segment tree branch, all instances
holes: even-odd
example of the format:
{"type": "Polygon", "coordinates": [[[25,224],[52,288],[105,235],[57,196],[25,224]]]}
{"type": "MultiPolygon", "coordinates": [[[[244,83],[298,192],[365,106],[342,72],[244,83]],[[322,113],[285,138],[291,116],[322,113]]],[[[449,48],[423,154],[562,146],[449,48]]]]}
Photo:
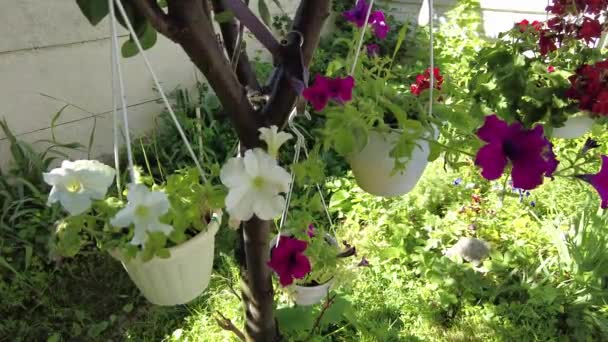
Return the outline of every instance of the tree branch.
{"type": "Polygon", "coordinates": [[[231,320],[224,316],[221,312],[217,311],[216,310],[216,314],[220,317],[215,317],[216,321],[221,328],[225,330],[233,332],[241,341],[246,341],[246,338],[243,332],[234,325],[231,320]]]}
{"type": "MultiPolygon", "coordinates": [[[[228,53],[228,56],[232,59],[235,53],[239,53],[240,54],[237,60],[236,72],[240,82],[244,85],[246,85],[255,90],[260,90],[261,88],[246,52],[247,51],[235,51],[235,47],[237,46],[237,40],[239,36],[239,29],[236,20],[233,18],[228,21],[219,24],[225,47],[228,53]]],[[[214,11],[216,13],[224,12],[226,9],[222,0],[212,0],[214,11]]]]}
{"type": "MultiPolygon", "coordinates": [[[[324,23],[330,12],[331,4],[331,0],[302,0],[299,6],[293,23],[292,30],[301,33],[304,39],[302,49],[304,64],[307,68],[312,60],[313,53],[319,41],[321,31],[324,23]]],[[[294,105],[297,98],[297,94],[290,84],[288,77],[286,74],[278,69],[281,74],[279,74],[274,84],[271,84],[272,92],[270,99],[262,111],[263,116],[265,117],[269,125],[274,124],[283,127],[294,105]]]]}
{"type": "Polygon", "coordinates": [[[148,20],[151,24],[154,29],[168,38],[173,41],[176,41],[177,27],[172,21],[170,17],[166,14],[158,4],[156,0],[132,0],[134,4],[137,8],[148,20]]]}
{"type": "Polygon", "coordinates": [[[243,146],[248,149],[260,146],[257,129],[263,126],[263,120],[257,115],[247,96],[245,89],[240,83],[216,40],[210,19],[205,13],[200,0],[168,0],[169,15],[174,22],[179,24],[179,31],[176,37],[177,41],[188,55],[192,61],[205,76],[228,114],[243,146]]]}

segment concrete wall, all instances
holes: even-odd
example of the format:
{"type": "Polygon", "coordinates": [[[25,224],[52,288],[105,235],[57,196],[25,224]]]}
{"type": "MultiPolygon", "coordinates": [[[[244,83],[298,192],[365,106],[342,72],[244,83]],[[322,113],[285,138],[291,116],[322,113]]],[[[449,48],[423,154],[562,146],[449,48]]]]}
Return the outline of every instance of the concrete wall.
{"type": "MultiPolygon", "coordinates": [[[[87,145],[90,132],[96,117],[96,134],[92,152],[96,155],[112,151],[110,47],[108,19],[93,28],[82,15],[73,0],[0,0],[0,33],[0,117],[4,117],[19,138],[29,142],[50,138],[51,117],[66,103],[40,95],[45,94],[82,107],[85,111],[71,107],[64,111],[57,123],[56,136],[62,142],[77,141],[87,145]]],[[[130,112],[130,128],[135,135],[150,129],[153,115],[161,111],[162,106],[156,102],[158,96],[153,90],[153,82],[140,57],[122,59],[126,74],[125,78],[130,112]]],[[[513,22],[523,19],[544,19],[545,0],[482,0],[481,5],[486,33],[491,36],[512,26],[513,22]]],[[[148,52],[151,60],[166,90],[177,86],[190,87],[194,84],[196,71],[179,47],[160,36],[157,45],[148,52]]],[[[399,17],[418,17],[423,25],[426,21],[426,0],[380,0],[383,5],[395,9],[391,12],[399,17]]],[[[0,132],[0,166],[6,166],[9,160],[8,143],[4,135],[0,132]]],[[[439,16],[455,4],[457,0],[435,0],[435,8],[439,16]]],[[[293,13],[299,0],[280,0],[289,13],[293,13]]],[[[252,51],[260,47],[248,44],[252,51]]],[[[73,157],[83,157],[83,154],[73,153],[73,157]]],[[[252,8],[257,8],[256,1],[252,1],[252,8]]]]}

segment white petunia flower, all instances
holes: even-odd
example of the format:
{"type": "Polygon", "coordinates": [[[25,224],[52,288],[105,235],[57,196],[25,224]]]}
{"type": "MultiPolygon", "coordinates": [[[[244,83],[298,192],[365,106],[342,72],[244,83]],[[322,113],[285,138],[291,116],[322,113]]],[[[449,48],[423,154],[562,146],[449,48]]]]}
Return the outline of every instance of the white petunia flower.
{"type": "Polygon", "coordinates": [[[169,236],[174,227],[160,222],[159,217],[167,213],[170,207],[167,195],[165,193],[157,191],[150,191],[145,185],[139,184],[129,184],[127,198],[128,202],[125,208],[119,211],[114,218],[109,221],[111,225],[117,227],[127,227],[133,224],[135,228],[131,244],[138,245],[145,245],[147,238],[147,232],[157,232],[159,231],[169,236]]]}
{"type": "Polygon", "coordinates": [[[81,160],[73,161],[64,160],[59,168],[56,168],[47,173],[43,173],[43,178],[46,183],[52,186],[48,199],[47,206],[59,201],[64,209],[71,215],[77,215],[81,214],[90,208],[93,200],[99,200],[105,197],[108,187],[112,184],[115,174],[114,169],[96,160],[81,160]]]}
{"type": "Polygon", "coordinates": [[[254,215],[263,220],[270,220],[280,215],[285,204],[285,199],[280,193],[288,192],[291,176],[285,169],[278,165],[277,161],[262,149],[257,148],[250,150],[246,150],[244,158],[238,157],[229,159],[221,169],[220,176],[222,183],[230,189],[226,199],[226,208],[231,218],[246,221],[254,215]]]}
{"type": "Polygon", "coordinates": [[[278,131],[278,127],[276,125],[272,125],[269,129],[264,127],[258,129],[260,133],[259,138],[266,143],[268,152],[272,157],[276,158],[279,150],[282,144],[293,137],[288,133],[278,131]]]}

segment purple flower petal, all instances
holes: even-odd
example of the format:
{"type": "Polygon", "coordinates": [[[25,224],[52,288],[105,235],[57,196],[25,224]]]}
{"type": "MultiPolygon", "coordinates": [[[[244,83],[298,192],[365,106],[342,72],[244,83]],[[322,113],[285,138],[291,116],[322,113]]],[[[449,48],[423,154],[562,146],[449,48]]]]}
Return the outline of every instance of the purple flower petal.
{"type": "Polygon", "coordinates": [[[491,143],[482,147],[478,152],[474,163],[482,168],[482,176],[488,180],[494,180],[500,178],[508,161],[502,150],[502,144],[498,143],[491,143]]]}
{"type": "Polygon", "coordinates": [[[355,7],[353,9],[343,12],[343,16],[346,20],[355,24],[359,28],[364,26],[366,17],[369,7],[365,0],[358,0],[355,7]]]}
{"type": "Polygon", "coordinates": [[[499,119],[497,115],[493,114],[485,117],[484,125],[477,131],[477,136],[482,140],[486,142],[490,143],[494,141],[501,141],[505,138],[510,135],[510,131],[509,126],[504,120],[499,119]]]}
{"type": "Polygon", "coordinates": [[[589,176],[588,178],[590,182],[596,190],[600,196],[601,200],[601,207],[604,209],[608,208],[608,156],[602,154],[602,165],[599,172],[597,174],[589,176]]]}

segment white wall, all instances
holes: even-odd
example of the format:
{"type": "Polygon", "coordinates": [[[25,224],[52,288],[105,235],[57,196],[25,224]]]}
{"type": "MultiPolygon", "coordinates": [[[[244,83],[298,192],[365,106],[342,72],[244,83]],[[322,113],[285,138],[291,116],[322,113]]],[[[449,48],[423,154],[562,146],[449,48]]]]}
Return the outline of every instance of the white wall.
{"type": "MultiPolygon", "coordinates": [[[[107,18],[96,27],[92,27],[82,15],[73,0],[0,0],[0,92],[0,117],[4,117],[19,138],[29,142],[50,138],[51,118],[65,103],[39,95],[44,93],[84,108],[91,113],[69,107],[57,122],[56,135],[61,142],[79,141],[86,146],[93,123],[92,115],[97,118],[96,136],[92,151],[95,155],[109,153],[112,149],[110,46],[107,18]]],[[[153,90],[153,82],[139,56],[123,60],[130,111],[130,127],[134,135],[150,129],[152,116],[161,111],[162,106],[154,101],[159,98],[153,90]]],[[[544,19],[545,0],[481,0],[485,31],[491,36],[512,26],[514,22],[523,19],[544,19]]],[[[195,83],[195,71],[187,57],[177,45],[159,36],[158,44],[149,51],[151,61],[166,89],[172,89],[177,86],[190,87],[195,83]]],[[[400,17],[408,16],[426,18],[426,8],[421,0],[378,0],[395,11],[390,12],[400,17]]],[[[8,142],[0,132],[0,166],[6,166],[9,160],[8,142]]],[[[439,15],[452,6],[456,0],[435,0],[435,7],[439,15]]],[[[288,12],[293,13],[299,0],[281,0],[288,12]]],[[[253,50],[259,48],[250,42],[249,47],[253,50]]],[[[252,1],[251,8],[257,8],[256,1],[252,1]]],[[[75,153],[74,157],[84,157],[75,153]]],[[[266,1],[272,6],[272,1],[266,1]]]]}

